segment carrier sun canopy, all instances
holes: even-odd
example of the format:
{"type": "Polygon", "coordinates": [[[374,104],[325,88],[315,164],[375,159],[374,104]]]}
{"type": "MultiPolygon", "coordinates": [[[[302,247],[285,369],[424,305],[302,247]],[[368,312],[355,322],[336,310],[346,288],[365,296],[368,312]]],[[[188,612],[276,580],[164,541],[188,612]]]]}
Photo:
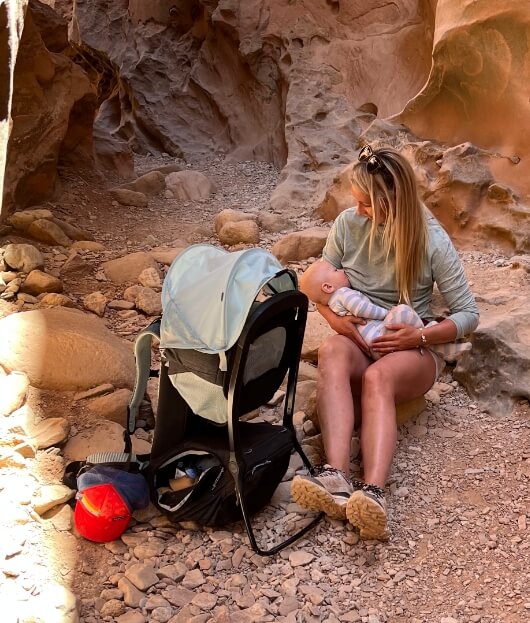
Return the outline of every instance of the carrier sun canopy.
{"type": "Polygon", "coordinates": [[[296,285],[275,257],[259,247],[235,252],[230,252],[212,245],[198,244],[187,248],[173,262],[164,281],[162,296],[163,313],[159,345],[164,348],[195,349],[209,354],[221,353],[231,348],[240,336],[251,307],[259,292],[267,284],[277,292],[296,289],[296,285]]]}

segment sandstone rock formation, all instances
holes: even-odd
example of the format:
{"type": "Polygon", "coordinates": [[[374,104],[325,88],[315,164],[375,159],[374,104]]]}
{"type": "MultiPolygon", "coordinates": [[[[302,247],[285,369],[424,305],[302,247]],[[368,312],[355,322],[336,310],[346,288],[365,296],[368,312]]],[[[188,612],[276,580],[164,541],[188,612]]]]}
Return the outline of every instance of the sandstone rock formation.
{"type": "Polygon", "coordinates": [[[505,413],[512,409],[513,401],[521,398],[530,399],[530,312],[520,307],[499,313],[495,305],[488,305],[481,313],[481,321],[479,327],[471,337],[473,348],[469,354],[465,354],[454,371],[454,377],[466,387],[472,396],[476,398],[484,408],[493,413],[505,413]]]}
{"type": "Polygon", "coordinates": [[[31,386],[62,391],[88,389],[104,382],[110,382],[119,387],[132,387],[135,379],[135,366],[132,348],[108,331],[99,319],[77,311],[61,307],[11,314],[0,321],[0,331],[3,337],[0,343],[0,363],[7,370],[21,371],[28,375],[31,386]]]}
{"type": "Polygon", "coordinates": [[[59,159],[72,161],[76,156],[90,160],[92,152],[92,128],[96,105],[96,94],[85,72],[64,55],[50,51],[58,46],[57,38],[49,33],[58,30],[66,34],[67,24],[51,9],[36,0],[31,0],[25,18],[18,54],[14,78],[14,89],[11,115],[13,124],[9,140],[4,192],[4,213],[9,206],[27,207],[49,197],[55,192],[57,176],[57,164],[59,159]],[[34,22],[51,24],[53,20],[55,28],[40,33],[34,22]],[[45,18],[34,19],[33,15],[45,11],[45,18]]]}
{"type": "Polygon", "coordinates": [[[528,86],[530,75],[530,50],[525,42],[530,28],[530,6],[523,0],[518,0],[508,3],[495,2],[481,3],[441,0],[437,2],[433,48],[433,63],[428,81],[420,92],[405,107],[398,118],[418,135],[454,145],[468,141],[492,152],[495,158],[491,165],[495,175],[525,192],[530,192],[530,180],[523,173],[525,162],[530,155],[530,111],[528,105],[528,86]]]}
{"type": "MultiPolygon", "coordinates": [[[[71,33],[79,61],[88,71],[98,91],[99,108],[94,133],[98,142],[107,141],[100,154],[107,168],[119,169],[122,176],[132,177],[131,149],[189,156],[217,151],[236,159],[264,159],[284,168],[270,203],[279,213],[297,215],[309,209],[330,220],[351,201],[343,169],[354,158],[360,143],[369,140],[392,144],[408,153],[417,171],[425,201],[460,243],[474,238],[491,239],[509,249],[525,252],[530,246],[528,235],[528,176],[524,174],[528,152],[527,88],[530,75],[529,53],[524,43],[530,20],[527,4],[522,0],[504,5],[492,1],[487,8],[475,3],[446,0],[402,0],[397,4],[382,5],[377,1],[341,3],[278,2],[262,0],[236,5],[229,0],[193,1],[180,4],[160,0],[147,4],[134,0],[125,4],[79,0],[72,11],[71,33]],[[505,189],[501,201],[495,188],[505,189]]],[[[64,26],[51,10],[32,0],[31,11],[53,60],[34,43],[27,52],[46,65],[39,80],[57,82],[60,49],[65,45],[64,26]]],[[[88,145],[77,121],[77,103],[70,117],[66,146],[70,133],[88,145]]],[[[58,149],[52,158],[35,153],[41,171],[54,170],[58,149]]],[[[55,172],[36,181],[51,193],[55,172]]],[[[89,94],[64,101],[67,110],[89,94]]],[[[24,183],[26,202],[31,202],[32,186],[24,183]]],[[[84,100],[87,119],[95,104],[84,100]]],[[[79,87],[81,74],[72,70],[72,79],[79,87]]],[[[31,15],[27,21],[28,34],[32,29],[31,15]]],[[[13,162],[18,159],[18,148],[13,150],[13,162]]]]}
{"type": "MultiPolygon", "coordinates": [[[[15,68],[27,4],[27,0],[18,2],[0,4],[0,21],[2,28],[2,35],[0,39],[0,61],[2,65],[0,100],[1,105],[0,112],[0,197],[3,197],[4,189],[4,179],[7,162],[7,149],[12,120],[13,78],[14,78],[15,68]]],[[[0,217],[4,216],[7,211],[0,200],[0,217]]]]}
{"type": "MultiPolygon", "coordinates": [[[[181,6],[164,0],[146,4],[132,0],[126,8],[122,5],[81,0],[76,3],[73,19],[73,38],[81,51],[100,65],[106,59],[105,70],[114,86],[104,104],[106,117],[114,117],[114,134],[127,139],[137,150],[162,149],[171,154],[192,154],[214,149],[241,159],[265,159],[285,168],[284,176],[289,181],[278,189],[273,203],[286,210],[294,198],[298,206],[318,189],[317,195],[325,195],[325,184],[318,186],[324,173],[330,181],[337,166],[350,160],[358,135],[376,113],[384,117],[398,113],[408,101],[417,94],[429,74],[434,18],[431,2],[406,0],[397,5],[381,5],[373,0],[368,3],[285,4],[267,0],[235,5],[227,0],[216,2],[189,2],[181,6]],[[107,27],[101,28],[103,13],[107,27]]],[[[318,197],[310,202],[317,206],[318,197]]]]}

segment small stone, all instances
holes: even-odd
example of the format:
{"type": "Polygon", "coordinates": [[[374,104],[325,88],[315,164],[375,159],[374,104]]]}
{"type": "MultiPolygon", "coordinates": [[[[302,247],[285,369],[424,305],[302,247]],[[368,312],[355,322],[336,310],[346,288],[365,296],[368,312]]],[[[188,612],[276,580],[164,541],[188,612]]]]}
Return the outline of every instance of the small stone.
{"type": "Polygon", "coordinates": [[[160,595],[156,594],[152,594],[145,603],[143,607],[148,611],[153,610],[156,608],[170,606],[170,604],[165,598],[160,595]]]}
{"type": "Polygon", "coordinates": [[[128,606],[134,608],[138,608],[141,600],[145,597],[144,595],[131,581],[124,577],[122,577],[118,582],[118,588],[122,591],[123,595],[124,603],[128,606]]]}
{"type": "Polygon", "coordinates": [[[60,445],[67,439],[70,429],[70,424],[65,418],[60,417],[56,418],[49,418],[42,421],[30,429],[30,436],[32,444],[38,449],[45,449],[55,445],[60,445]]]}
{"type": "Polygon", "coordinates": [[[173,609],[170,607],[158,607],[151,611],[150,621],[155,621],[159,623],[166,623],[172,618],[173,614],[173,609]]]}
{"type": "Polygon", "coordinates": [[[123,598],[123,594],[119,589],[115,588],[111,588],[109,589],[104,589],[100,594],[100,598],[106,601],[113,599],[121,600],[123,598]]]}
{"type": "Polygon", "coordinates": [[[205,583],[204,575],[200,569],[195,569],[188,572],[184,577],[182,581],[182,586],[188,589],[194,589],[200,586],[205,583]]]}
{"type": "Polygon", "coordinates": [[[100,611],[100,616],[105,617],[109,616],[112,617],[116,617],[121,615],[125,613],[125,606],[123,602],[116,599],[111,599],[103,605],[100,611]]]}
{"type": "Polygon", "coordinates": [[[0,415],[8,416],[22,406],[25,401],[30,382],[28,377],[25,373],[19,372],[12,372],[11,374],[0,377],[0,415]]]}
{"type": "Polygon", "coordinates": [[[149,558],[154,558],[160,556],[163,552],[165,548],[166,544],[163,542],[149,542],[141,544],[134,548],[133,552],[135,556],[138,560],[143,560],[149,558]]]}
{"type": "Polygon", "coordinates": [[[55,485],[46,485],[42,486],[33,502],[33,509],[40,515],[42,515],[51,509],[58,505],[63,504],[74,496],[75,492],[65,485],[53,484],[55,485]]]}
{"type": "Polygon", "coordinates": [[[35,448],[30,442],[26,441],[22,441],[13,447],[13,451],[18,453],[25,458],[34,458],[36,454],[35,448]]]}
{"type": "Polygon", "coordinates": [[[146,623],[146,620],[142,613],[133,611],[130,611],[124,614],[123,614],[116,619],[116,623],[146,623]]]}
{"type": "Polygon", "coordinates": [[[114,391],[114,387],[111,383],[106,383],[82,392],[75,393],[73,399],[76,401],[99,396],[110,393],[110,392],[114,391]]]}
{"type": "Polygon", "coordinates": [[[208,611],[213,609],[217,603],[218,599],[216,595],[209,593],[199,593],[194,598],[191,603],[197,606],[203,610],[208,611]]]}
{"type": "Polygon", "coordinates": [[[73,510],[66,504],[60,507],[55,507],[44,515],[44,519],[51,521],[56,531],[61,532],[67,532],[72,529],[73,521],[73,510]]]}
{"type": "Polygon", "coordinates": [[[143,286],[156,290],[161,288],[161,281],[159,273],[156,269],[152,267],[148,267],[141,272],[138,278],[139,283],[143,286]]]}
{"type": "Polygon", "coordinates": [[[61,293],[63,290],[63,284],[61,280],[54,276],[37,269],[30,272],[27,276],[21,288],[23,292],[25,292],[31,295],[38,295],[44,293],[61,293]]]}
{"type": "Polygon", "coordinates": [[[289,562],[292,567],[296,567],[306,565],[314,560],[315,556],[309,552],[306,552],[302,550],[297,550],[292,552],[289,556],[289,562]]]}
{"type": "Polygon", "coordinates": [[[103,316],[107,305],[108,299],[99,291],[86,295],[83,299],[83,305],[87,310],[92,312],[101,317],[103,316]]]}
{"type": "MultiPolygon", "coordinates": [[[[159,579],[152,565],[141,563],[137,563],[128,568],[125,572],[125,576],[134,586],[140,590],[145,591],[159,581],[159,579]]],[[[122,591],[123,589],[119,586],[122,591]]]]}
{"type": "Polygon", "coordinates": [[[63,294],[55,293],[46,293],[43,297],[39,297],[39,301],[40,307],[74,307],[74,302],[67,296],[63,294]]]}
{"type": "Polygon", "coordinates": [[[117,299],[110,301],[107,305],[108,308],[118,310],[130,310],[134,308],[134,302],[127,301],[121,300],[115,300],[117,299]]]}
{"type": "Polygon", "coordinates": [[[296,598],[287,596],[289,597],[285,597],[279,607],[279,614],[283,616],[287,616],[291,612],[298,610],[300,608],[300,604],[296,598]]]}

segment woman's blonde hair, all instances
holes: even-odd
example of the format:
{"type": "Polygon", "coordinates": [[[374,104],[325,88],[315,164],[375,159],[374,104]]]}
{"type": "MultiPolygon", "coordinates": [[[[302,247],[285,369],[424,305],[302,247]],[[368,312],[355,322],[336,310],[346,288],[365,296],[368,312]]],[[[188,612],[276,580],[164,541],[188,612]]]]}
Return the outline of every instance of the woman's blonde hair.
{"type": "Polygon", "coordinates": [[[383,222],[382,239],[387,261],[393,251],[395,259],[396,285],[400,296],[400,301],[410,305],[425,258],[427,243],[427,229],[425,211],[418,197],[416,180],[412,167],[400,153],[390,148],[373,149],[374,158],[382,165],[373,170],[373,158],[371,168],[373,172],[368,171],[369,165],[366,161],[357,161],[352,168],[351,182],[362,192],[369,196],[374,213],[370,235],[369,252],[371,253],[378,226],[376,222],[383,222]]]}

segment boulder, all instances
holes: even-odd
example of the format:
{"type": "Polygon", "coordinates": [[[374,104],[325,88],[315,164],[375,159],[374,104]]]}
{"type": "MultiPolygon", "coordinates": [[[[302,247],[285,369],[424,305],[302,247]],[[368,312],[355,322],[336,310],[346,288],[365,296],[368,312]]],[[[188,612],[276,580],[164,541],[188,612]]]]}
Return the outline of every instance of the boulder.
{"type": "Polygon", "coordinates": [[[152,267],[150,267],[143,270],[140,274],[138,278],[139,283],[143,286],[156,290],[161,289],[162,283],[160,276],[159,270],[152,267]]]}
{"type": "Polygon", "coordinates": [[[44,293],[61,293],[63,290],[63,285],[61,280],[54,276],[37,269],[31,271],[27,276],[21,288],[21,291],[32,295],[36,295],[44,293]]]}
{"type": "Polygon", "coordinates": [[[406,422],[416,419],[427,407],[427,403],[424,396],[419,397],[408,401],[407,402],[396,405],[396,421],[398,426],[400,426],[406,422]]]}
{"type": "Polygon", "coordinates": [[[231,246],[241,243],[246,244],[258,244],[260,239],[259,230],[257,223],[251,220],[245,220],[237,222],[227,222],[222,228],[219,233],[219,241],[223,244],[231,246]]]}
{"type": "Polygon", "coordinates": [[[26,231],[30,224],[37,219],[52,219],[53,216],[50,210],[44,209],[34,209],[30,210],[17,211],[7,218],[7,222],[19,231],[26,231]]]}
{"type": "Polygon", "coordinates": [[[493,413],[502,413],[511,411],[514,401],[523,397],[530,400],[530,311],[523,305],[508,312],[501,306],[489,305],[481,310],[480,325],[470,337],[473,349],[463,354],[453,373],[454,378],[459,381],[480,404],[483,409],[493,413]]]}
{"type": "Polygon", "coordinates": [[[67,439],[70,429],[70,423],[64,418],[60,417],[44,419],[30,427],[28,432],[32,445],[37,449],[45,449],[54,446],[60,445],[67,439]]]}
{"type": "MultiPolygon", "coordinates": [[[[86,429],[69,439],[64,448],[64,455],[71,460],[83,460],[90,454],[101,452],[123,452],[124,443],[123,439],[124,427],[117,423],[103,420],[98,422],[96,426],[86,429]]],[[[133,434],[132,439],[133,450],[138,454],[142,454],[150,452],[150,444],[143,440],[136,438],[133,434]]]]}
{"type": "Polygon", "coordinates": [[[130,282],[137,282],[140,274],[147,268],[153,268],[160,273],[157,263],[149,253],[143,252],[136,252],[117,259],[108,261],[102,264],[103,270],[108,279],[118,284],[130,282]]]}
{"type": "Polygon", "coordinates": [[[80,241],[92,241],[93,237],[91,233],[60,219],[53,217],[52,220],[71,240],[80,241]]]}
{"type": "Polygon", "coordinates": [[[114,199],[115,199],[121,204],[126,206],[147,207],[148,203],[148,200],[145,194],[122,188],[114,188],[116,189],[111,189],[110,193],[114,199]]]}
{"type": "Polygon", "coordinates": [[[105,311],[108,301],[107,297],[104,296],[102,292],[98,291],[97,292],[93,292],[87,295],[83,299],[83,305],[85,309],[92,312],[101,317],[104,315],[105,311]]]}
{"type": "Polygon", "coordinates": [[[161,293],[155,291],[148,287],[142,287],[135,299],[135,307],[150,316],[156,316],[162,313],[161,293]]]}
{"type": "Polygon", "coordinates": [[[288,234],[278,241],[273,247],[271,251],[282,263],[286,263],[290,261],[304,260],[310,257],[316,257],[320,255],[325,244],[330,230],[318,227],[314,227],[309,229],[288,234]]]}
{"type": "Polygon", "coordinates": [[[70,247],[71,250],[78,250],[93,251],[97,252],[106,250],[103,244],[90,240],[76,240],[70,247]]]}
{"type": "Polygon", "coordinates": [[[297,381],[294,412],[303,411],[307,416],[308,411],[307,407],[312,396],[316,391],[316,381],[312,380],[307,380],[303,381],[297,381]]]}
{"type": "Polygon", "coordinates": [[[165,175],[159,171],[151,171],[139,177],[135,180],[121,186],[121,188],[127,189],[139,193],[141,193],[147,196],[153,196],[158,194],[165,190],[166,185],[165,180],[165,175]]]}
{"type": "Polygon", "coordinates": [[[318,359],[318,350],[323,341],[328,337],[335,334],[327,322],[317,311],[308,313],[307,321],[301,355],[301,360],[316,362],[318,359]]]}
{"type": "Polygon", "coordinates": [[[149,250],[149,253],[156,261],[167,266],[171,265],[174,260],[187,246],[184,242],[181,247],[170,248],[170,249],[161,247],[149,250]]]}
{"type": "Polygon", "coordinates": [[[56,245],[67,247],[71,244],[71,240],[57,224],[50,220],[46,219],[36,219],[27,228],[27,234],[33,238],[47,244],[56,245]]]}
{"type": "Polygon", "coordinates": [[[88,409],[95,415],[100,418],[119,423],[125,427],[127,423],[127,409],[130,403],[132,396],[132,391],[123,387],[111,393],[97,397],[91,400],[88,405],[88,409]]]}
{"type": "Polygon", "coordinates": [[[10,414],[21,407],[25,400],[29,385],[29,379],[26,374],[19,372],[12,372],[11,374],[0,377],[0,415],[6,416],[10,414]]]}
{"type": "Polygon", "coordinates": [[[231,222],[233,223],[243,221],[257,221],[257,215],[252,213],[246,212],[240,210],[230,209],[224,209],[215,216],[214,223],[215,231],[218,235],[220,232],[227,223],[231,222]]]}
{"type": "Polygon", "coordinates": [[[308,380],[312,380],[316,381],[318,376],[317,370],[316,366],[306,361],[300,361],[298,373],[298,381],[308,380]]]}
{"type": "Polygon", "coordinates": [[[182,200],[195,200],[204,199],[210,196],[216,190],[214,185],[208,177],[201,172],[188,170],[171,173],[166,177],[166,186],[173,194],[175,198],[182,200]]]}
{"type": "Polygon", "coordinates": [[[56,308],[33,310],[10,315],[0,320],[0,334],[4,337],[0,342],[0,363],[7,371],[15,370],[26,372],[33,387],[63,391],[88,389],[97,385],[109,382],[118,387],[133,387],[135,378],[135,363],[131,345],[112,334],[99,319],[76,310],[56,306],[56,308]]]}
{"type": "Polygon", "coordinates": [[[65,263],[63,265],[60,270],[61,277],[68,278],[80,278],[93,275],[93,266],[85,260],[76,252],[72,252],[65,263]]]}
{"type": "Polygon", "coordinates": [[[264,230],[273,233],[278,233],[285,230],[289,228],[291,224],[288,218],[279,214],[275,214],[264,212],[258,215],[257,221],[260,227],[264,230]]]}
{"type": "Polygon", "coordinates": [[[125,301],[135,303],[136,299],[144,287],[140,285],[134,285],[125,289],[123,296],[125,301]]]}
{"type": "Polygon", "coordinates": [[[47,293],[39,299],[40,307],[56,307],[60,306],[65,307],[74,307],[74,302],[67,296],[63,294],[51,293],[47,293]]]}
{"type": "Polygon", "coordinates": [[[4,260],[7,265],[15,270],[28,273],[35,269],[42,269],[44,266],[44,259],[40,251],[35,246],[28,244],[10,244],[5,247],[4,260]]]}

